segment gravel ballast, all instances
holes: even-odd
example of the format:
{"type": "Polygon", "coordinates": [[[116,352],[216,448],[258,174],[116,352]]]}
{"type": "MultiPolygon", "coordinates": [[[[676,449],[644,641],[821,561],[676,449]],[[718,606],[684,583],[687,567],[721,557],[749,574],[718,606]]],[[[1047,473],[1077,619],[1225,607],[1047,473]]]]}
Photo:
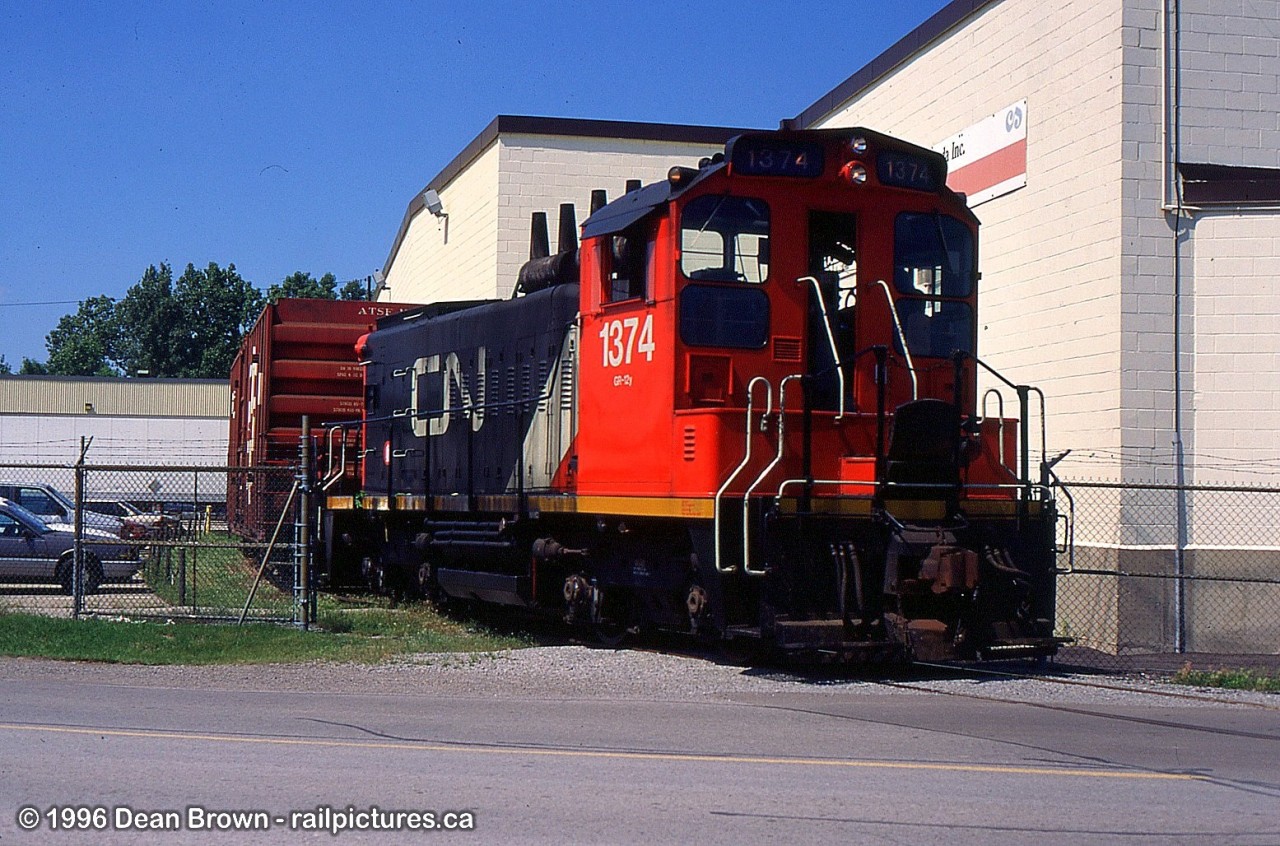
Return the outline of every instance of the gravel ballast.
{"type": "Polygon", "coordinates": [[[837,697],[951,694],[1026,702],[1201,706],[1241,705],[1280,708],[1280,695],[1188,687],[1150,678],[1046,673],[1042,678],[1008,678],[997,675],[973,676],[960,672],[939,678],[938,674],[851,678],[831,674],[748,667],[695,656],[638,650],[608,650],[566,644],[489,653],[416,654],[373,665],[323,663],[197,666],[148,666],[100,664],[0,657],[0,678],[153,687],[498,698],[571,699],[622,699],[727,701],[750,695],[804,694],[837,697]]]}

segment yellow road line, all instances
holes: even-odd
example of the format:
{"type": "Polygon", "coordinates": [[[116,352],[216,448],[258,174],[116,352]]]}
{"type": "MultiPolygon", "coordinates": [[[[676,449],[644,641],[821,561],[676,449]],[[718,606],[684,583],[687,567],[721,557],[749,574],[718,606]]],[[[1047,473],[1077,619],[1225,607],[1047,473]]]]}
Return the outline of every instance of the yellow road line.
{"type": "Polygon", "coordinates": [[[114,729],[104,729],[0,723],[0,730],[111,737],[290,746],[512,755],[649,761],[778,765],[864,769],[914,770],[973,773],[1143,780],[1186,781],[1204,781],[1204,776],[1181,773],[1144,772],[993,765],[781,757],[739,756],[711,754],[654,753],[597,750],[548,749],[522,746],[500,747],[400,742],[350,741],[334,739],[277,738],[114,729]]]}

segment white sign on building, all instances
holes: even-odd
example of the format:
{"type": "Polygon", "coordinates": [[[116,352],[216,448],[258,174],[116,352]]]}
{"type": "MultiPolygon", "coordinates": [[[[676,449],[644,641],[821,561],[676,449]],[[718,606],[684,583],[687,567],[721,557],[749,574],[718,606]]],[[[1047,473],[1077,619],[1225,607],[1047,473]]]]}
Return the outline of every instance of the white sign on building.
{"type": "Polygon", "coordinates": [[[967,196],[970,208],[1026,185],[1027,139],[1027,99],[1022,99],[935,145],[934,149],[948,160],[948,187],[967,196]]]}

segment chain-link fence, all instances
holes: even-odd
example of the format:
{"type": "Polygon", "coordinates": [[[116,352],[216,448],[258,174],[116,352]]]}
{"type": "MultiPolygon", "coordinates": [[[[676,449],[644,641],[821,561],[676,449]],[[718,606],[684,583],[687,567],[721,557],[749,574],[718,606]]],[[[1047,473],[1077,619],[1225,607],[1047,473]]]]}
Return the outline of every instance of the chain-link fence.
{"type": "Polygon", "coordinates": [[[1064,658],[1090,661],[1110,670],[1149,666],[1158,655],[1170,666],[1192,655],[1275,655],[1280,652],[1280,489],[1218,486],[1183,486],[1072,481],[1063,488],[1059,507],[1071,516],[1071,549],[1061,557],[1057,609],[1058,633],[1075,638],[1076,646],[1064,652],[1064,658]]]}
{"type": "Polygon", "coordinates": [[[310,619],[314,599],[301,583],[302,561],[295,540],[298,505],[294,467],[257,467],[253,468],[26,464],[0,466],[0,611],[76,616],[147,618],[242,619],[303,622],[310,619]]]}

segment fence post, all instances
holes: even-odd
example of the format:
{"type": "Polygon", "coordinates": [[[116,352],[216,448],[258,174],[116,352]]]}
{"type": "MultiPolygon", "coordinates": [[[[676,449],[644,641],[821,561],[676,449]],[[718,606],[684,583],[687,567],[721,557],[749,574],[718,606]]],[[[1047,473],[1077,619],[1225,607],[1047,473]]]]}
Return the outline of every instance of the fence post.
{"type": "Polygon", "coordinates": [[[75,467],[74,496],[75,512],[73,518],[74,542],[73,553],[72,594],[72,612],[74,620],[80,618],[83,604],[84,540],[84,523],[83,519],[85,480],[85,458],[88,446],[85,436],[81,436],[81,447],[79,457],[75,467]]]}
{"type": "Polygon", "coordinates": [[[179,595],[178,604],[184,607],[187,603],[187,588],[186,565],[186,547],[180,547],[177,551],[178,559],[177,572],[177,576],[179,584],[179,595]]]}
{"type": "Polygon", "coordinates": [[[296,571],[295,594],[295,620],[299,622],[304,630],[308,630],[311,619],[311,582],[310,573],[311,557],[310,528],[311,504],[311,433],[309,415],[303,415],[301,421],[301,434],[299,446],[299,466],[298,483],[299,499],[295,548],[296,571]]]}

